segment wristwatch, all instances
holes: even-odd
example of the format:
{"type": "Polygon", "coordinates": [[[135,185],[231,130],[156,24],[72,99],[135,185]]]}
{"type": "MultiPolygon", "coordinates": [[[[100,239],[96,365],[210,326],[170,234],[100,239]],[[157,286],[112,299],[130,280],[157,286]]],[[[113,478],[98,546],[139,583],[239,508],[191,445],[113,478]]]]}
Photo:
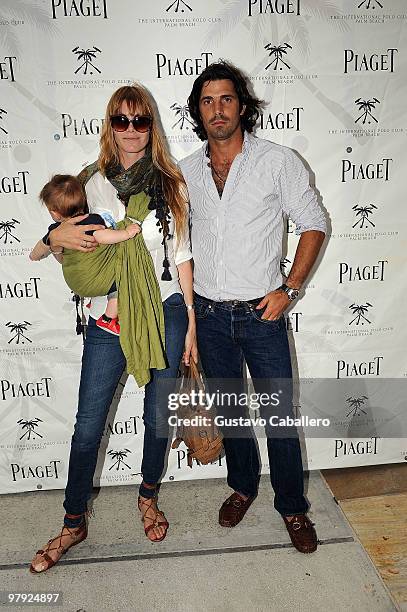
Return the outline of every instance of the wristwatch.
{"type": "Polygon", "coordinates": [[[194,310],[195,306],[194,308],[194,304],[185,304],[186,307],[188,311],[190,311],[194,310]]]}
{"type": "Polygon", "coordinates": [[[296,299],[298,297],[299,293],[299,289],[295,289],[290,287],[285,284],[282,284],[278,289],[283,291],[287,294],[288,298],[292,301],[296,299]]]}

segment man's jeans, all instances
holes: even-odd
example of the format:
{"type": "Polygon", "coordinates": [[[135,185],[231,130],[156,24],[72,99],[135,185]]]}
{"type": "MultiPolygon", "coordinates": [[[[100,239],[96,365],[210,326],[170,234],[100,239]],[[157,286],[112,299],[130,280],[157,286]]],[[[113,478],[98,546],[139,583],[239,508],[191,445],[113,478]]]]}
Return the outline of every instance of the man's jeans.
{"type": "MultiPolygon", "coordinates": [[[[291,382],[292,372],[288,340],[284,316],[276,321],[261,320],[262,310],[255,310],[254,306],[242,303],[235,305],[224,302],[214,302],[196,295],[194,299],[197,324],[198,346],[204,372],[209,379],[243,379],[243,360],[245,360],[254,383],[256,379],[285,379],[291,382]]],[[[300,445],[297,437],[268,437],[267,444],[270,467],[270,479],[275,493],[274,506],[281,515],[301,514],[307,511],[308,505],[303,494],[303,474],[300,445]]],[[[232,489],[249,496],[256,495],[260,470],[258,454],[254,438],[245,427],[245,438],[230,437],[225,430],[224,442],[228,474],[227,482],[232,489]]]]}
{"type": "MultiPolygon", "coordinates": [[[[125,367],[125,360],[118,337],[97,327],[94,319],[90,318],[83,354],[78,409],[71,447],[68,478],[65,494],[64,508],[68,514],[80,514],[85,512],[91,493],[98,452],[109,408],[117,386],[125,367]]],[[[166,402],[158,401],[159,381],[165,378],[174,379],[177,375],[183,351],[188,322],[183,296],[177,292],[163,302],[165,325],[166,353],[169,367],[163,370],[151,370],[152,378],[145,388],[144,411],[143,417],[145,429],[143,455],[141,470],[144,482],[148,484],[155,484],[159,481],[163,471],[168,438],[162,436],[163,427],[168,427],[168,406],[166,402]],[[160,437],[155,436],[158,428],[160,432],[160,437]]],[[[146,497],[152,497],[155,491],[140,486],[140,494],[146,497]]],[[[66,518],[66,525],[71,522],[66,518]]],[[[74,520],[70,526],[76,525],[74,520]]]]}

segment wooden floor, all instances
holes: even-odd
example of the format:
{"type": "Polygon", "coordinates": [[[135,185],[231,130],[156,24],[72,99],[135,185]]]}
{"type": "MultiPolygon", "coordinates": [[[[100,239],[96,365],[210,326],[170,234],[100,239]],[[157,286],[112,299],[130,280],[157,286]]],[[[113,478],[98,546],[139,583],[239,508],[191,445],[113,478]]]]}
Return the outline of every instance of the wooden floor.
{"type": "Polygon", "coordinates": [[[330,470],[323,473],[333,493],[338,501],[348,520],[382,577],[396,603],[400,605],[403,610],[407,610],[407,465],[396,465],[394,466],[370,466],[366,473],[364,468],[354,468],[347,470],[330,470]],[[396,493],[390,492],[395,490],[400,491],[396,493]],[[373,490],[378,495],[372,495],[373,490]]]}
{"type": "Polygon", "coordinates": [[[391,494],[380,496],[343,500],[340,504],[346,516],[379,572],[397,603],[401,604],[407,602],[407,494],[391,494]]]}

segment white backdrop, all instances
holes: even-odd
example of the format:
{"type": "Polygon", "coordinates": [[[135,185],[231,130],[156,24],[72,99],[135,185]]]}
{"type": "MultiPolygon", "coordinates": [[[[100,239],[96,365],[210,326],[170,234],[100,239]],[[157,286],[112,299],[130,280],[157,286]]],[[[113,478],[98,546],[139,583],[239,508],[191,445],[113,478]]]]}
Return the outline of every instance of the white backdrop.
{"type": "MultiPolygon", "coordinates": [[[[405,405],[369,403],[369,394],[356,386],[371,380],[407,377],[405,350],[407,338],[404,309],[406,252],[405,161],[403,157],[407,130],[406,96],[407,8],[405,0],[123,0],[2,0],[0,11],[0,419],[0,493],[64,487],[70,440],[75,415],[82,341],[74,332],[74,305],[56,261],[30,262],[27,254],[51,221],[38,200],[39,190],[54,172],[76,172],[97,158],[99,132],[108,98],[118,86],[139,80],[154,94],[173,155],[179,159],[201,146],[192,129],[185,106],[193,81],[209,61],[225,57],[249,73],[255,93],[268,103],[256,131],[257,135],[294,148],[307,162],[329,218],[330,236],[320,264],[309,280],[304,297],[293,307],[288,322],[298,376],[348,381],[340,403],[328,406],[315,405],[314,413],[321,417],[328,409],[346,427],[367,419],[376,433],[384,411],[404,419],[405,405]]],[[[142,393],[130,379],[109,417],[95,481],[103,485],[139,483],[142,442],[142,393]]],[[[407,442],[401,425],[399,438],[379,436],[305,440],[304,463],[309,469],[406,461],[407,442]]],[[[210,466],[187,467],[185,450],[170,451],[167,480],[224,476],[224,459],[210,466]]],[[[288,223],[287,250],[281,266],[289,272],[298,239],[288,223]]],[[[261,440],[264,472],[269,469],[261,440]]]]}

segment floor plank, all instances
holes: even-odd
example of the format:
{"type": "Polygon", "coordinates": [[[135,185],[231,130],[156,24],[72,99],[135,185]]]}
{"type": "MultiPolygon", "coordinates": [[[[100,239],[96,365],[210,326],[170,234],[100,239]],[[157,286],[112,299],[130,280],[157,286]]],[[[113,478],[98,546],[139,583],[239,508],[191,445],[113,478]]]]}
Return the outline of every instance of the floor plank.
{"type": "Polygon", "coordinates": [[[400,604],[407,603],[407,493],[401,494],[385,495],[355,499],[340,500],[340,505],[360,540],[382,577],[394,598],[400,604]]]}

